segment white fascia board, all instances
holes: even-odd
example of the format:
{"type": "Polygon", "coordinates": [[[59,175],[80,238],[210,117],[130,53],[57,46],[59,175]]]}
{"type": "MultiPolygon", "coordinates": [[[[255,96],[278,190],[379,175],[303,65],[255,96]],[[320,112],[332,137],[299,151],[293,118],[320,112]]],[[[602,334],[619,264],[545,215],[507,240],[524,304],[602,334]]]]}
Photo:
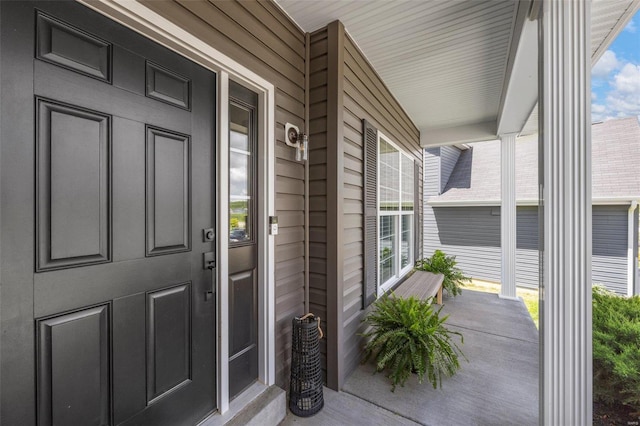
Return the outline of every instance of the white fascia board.
{"type": "Polygon", "coordinates": [[[502,202],[498,199],[492,199],[488,200],[475,200],[471,201],[459,200],[453,200],[449,201],[443,200],[441,201],[437,200],[431,201],[427,200],[427,204],[433,207],[461,207],[484,206],[500,206],[502,202]]]}
{"type": "MultiPolygon", "coordinates": [[[[497,199],[489,199],[487,200],[435,200],[431,201],[427,200],[427,204],[433,207],[468,207],[479,206],[477,207],[486,206],[501,206],[501,200],[497,199]]],[[[538,199],[535,200],[517,200],[516,205],[519,206],[538,206],[538,199]]]]}
{"type": "Polygon", "coordinates": [[[497,139],[496,126],[496,122],[492,120],[486,122],[462,125],[455,125],[450,127],[424,128],[420,128],[420,141],[421,147],[426,148],[450,145],[456,145],[474,142],[488,141],[497,139]]]}
{"type": "MultiPolygon", "coordinates": [[[[501,200],[497,199],[489,199],[487,200],[427,200],[426,204],[433,207],[462,207],[501,206],[501,200]]],[[[593,205],[629,205],[636,201],[640,201],[640,197],[628,196],[620,197],[594,198],[592,201],[593,205]]],[[[516,206],[538,206],[538,199],[521,199],[516,202],[516,206]]]]}
{"type": "Polygon", "coordinates": [[[592,203],[594,205],[630,205],[635,201],[639,200],[639,196],[624,196],[622,197],[605,197],[593,198],[592,203]]]}
{"type": "Polygon", "coordinates": [[[506,78],[497,120],[497,134],[520,133],[527,122],[536,104],[538,96],[538,89],[537,85],[538,75],[538,36],[537,21],[531,21],[525,18],[522,27],[522,31],[515,56],[509,74],[506,78]]]}

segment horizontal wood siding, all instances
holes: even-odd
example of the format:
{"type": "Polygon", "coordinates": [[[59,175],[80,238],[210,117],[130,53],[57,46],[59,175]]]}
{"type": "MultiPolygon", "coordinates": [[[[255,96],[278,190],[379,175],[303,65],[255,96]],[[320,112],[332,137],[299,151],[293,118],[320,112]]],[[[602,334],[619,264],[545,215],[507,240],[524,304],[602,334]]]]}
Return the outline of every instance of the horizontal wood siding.
{"type": "Polygon", "coordinates": [[[516,283],[520,286],[532,288],[538,288],[539,284],[538,217],[538,208],[533,206],[517,207],[517,225],[516,244],[517,248],[516,255],[516,283]]]}
{"type": "Polygon", "coordinates": [[[446,186],[450,176],[454,169],[460,155],[461,150],[453,146],[444,146],[440,148],[441,162],[440,192],[441,193],[443,192],[446,186]]]}
{"type": "MultiPolygon", "coordinates": [[[[349,376],[361,360],[362,340],[358,333],[364,332],[362,321],[365,312],[362,308],[363,264],[364,235],[363,230],[363,151],[362,118],[366,120],[392,140],[413,158],[419,168],[419,181],[422,182],[422,150],[419,145],[419,131],[405,113],[351,39],[345,34],[344,50],[343,147],[343,186],[342,190],[343,204],[343,220],[343,351],[342,358],[344,366],[342,380],[349,376]]],[[[416,207],[416,214],[420,215],[421,207],[416,207]]]]}
{"type": "MultiPolygon", "coordinates": [[[[324,330],[328,330],[327,325],[327,109],[327,32],[326,28],[310,34],[310,127],[309,142],[310,150],[309,197],[310,255],[310,284],[309,301],[310,311],[322,318],[324,330]]],[[[321,346],[321,367],[326,381],[327,364],[326,351],[326,338],[321,346]]]]}
{"type": "Polygon", "coordinates": [[[605,286],[609,289],[621,294],[627,294],[627,270],[628,210],[628,206],[593,206],[593,236],[592,281],[605,286]]]}
{"type": "Polygon", "coordinates": [[[291,318],[304,312],[304,163],[294,161],[294,150],[284,145],[284,123],[289,122],[304,128],[305,46],[305,36],[289,18],[271,1],[233,1],[213,2],[199,1],[144,1],[145,5],[274,84],[276,88],[275,98],[276,104],[276,213],[279,217],[279,234],[276,239],[276,383],[282,387],[288,387],[289,377],[291,318]]]}
{"type": "Polygon", "coordinates": [[[449,255],[455,255],[459,266],[466,275],[480,279],[494,281],[500,281],[500,224],[499,207],[462,207],[433,208],[429,206],[425,221],[425,256],[431,256],[436,249],[440,249],[449,255]]]}
{"type": "MultiPolygon", "coordinates": [[[[455,255],[459,266],[465,274],[481,280],[500,281],[500,224],[499,207],[425,207],[425,255],[431,255],[435,249],[440,249],[451,255],[455,255]]],[[[593,206],[593,240],[592,281],[620,294],[627,294],[627,214],[628,206],[593,206]]],[[[537,207],[523,207],[517,207],[517,229],[516,280],[518,286],[537,288],[539,283],[538,224],[538,214],[537,207]]]]}

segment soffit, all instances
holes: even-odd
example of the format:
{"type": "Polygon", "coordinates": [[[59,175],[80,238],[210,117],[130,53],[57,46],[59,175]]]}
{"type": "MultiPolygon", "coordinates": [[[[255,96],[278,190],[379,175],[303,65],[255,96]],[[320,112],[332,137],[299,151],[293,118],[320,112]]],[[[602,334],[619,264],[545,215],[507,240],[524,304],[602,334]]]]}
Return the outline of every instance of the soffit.
{"type": "Polygon", "coordinates": [[[482,122],[496,118],[506,69],[510,42],[517,1],[503,0],[483,2],[474,0],[458,1],[373,0],[367,1],[355,1],[345,0],[331,1],[277,0],[283,9],[308,33],[326,26],[329,22],[339,19],[385,83],[419,128],[436,127],[482,122]]]}
{"type": "Polygon", "coordinates": [[[640,1],[636,0],[593,0],[591,12],[591,36],[592,58],[594,64],[606,50],[616,36],[624,27],[640,6],[640,1]]]}
{"type": "MultiPolygon", "coordinates": [[[[304,31],[312,32],[335,20],[342,21],[346,29],[396,98],[421,131],[496,122],[498,117],[510,52],[517,11],[518,0],[500,0],[488,1],[466,0],[447,1],[437,0],[318,0],[275,0],[304,31]]],[[[640,4],[640,0],[593,0],[592,5],[592,58],[597,59],[621,30],[640,4]]],[[[525,126],[526,133],[538,127],[536,110],[525,126]]]]}

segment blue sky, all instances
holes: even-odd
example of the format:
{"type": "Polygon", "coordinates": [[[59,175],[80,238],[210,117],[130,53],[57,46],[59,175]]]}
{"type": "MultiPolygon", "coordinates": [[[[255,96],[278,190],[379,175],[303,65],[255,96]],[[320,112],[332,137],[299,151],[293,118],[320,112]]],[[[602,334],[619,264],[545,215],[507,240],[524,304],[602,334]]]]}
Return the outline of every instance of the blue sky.
{"type": "Polygon", "coordinates": [[[613,42],[592,69],[592,122],[601,121],[612,118],[625,117],[636,115],[640,115],[640,12],[638,12],[613,42]]]}

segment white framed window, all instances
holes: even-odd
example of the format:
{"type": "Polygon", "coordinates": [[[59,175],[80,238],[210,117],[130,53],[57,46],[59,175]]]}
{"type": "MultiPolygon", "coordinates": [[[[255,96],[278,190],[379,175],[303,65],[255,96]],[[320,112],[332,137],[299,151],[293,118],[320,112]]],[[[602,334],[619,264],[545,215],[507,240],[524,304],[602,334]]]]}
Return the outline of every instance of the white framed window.
{"type": "Polygon", "coordinates": [[[378,191],[377,197],[378,203],[378,233],[377,238],[378,260],[378,295],[384,293],[404,275],[412,269],[414,262],[414,205],[415,199],[414,164],[412,158],[379,131],[378,133],[377,151],[378,191]]]}

